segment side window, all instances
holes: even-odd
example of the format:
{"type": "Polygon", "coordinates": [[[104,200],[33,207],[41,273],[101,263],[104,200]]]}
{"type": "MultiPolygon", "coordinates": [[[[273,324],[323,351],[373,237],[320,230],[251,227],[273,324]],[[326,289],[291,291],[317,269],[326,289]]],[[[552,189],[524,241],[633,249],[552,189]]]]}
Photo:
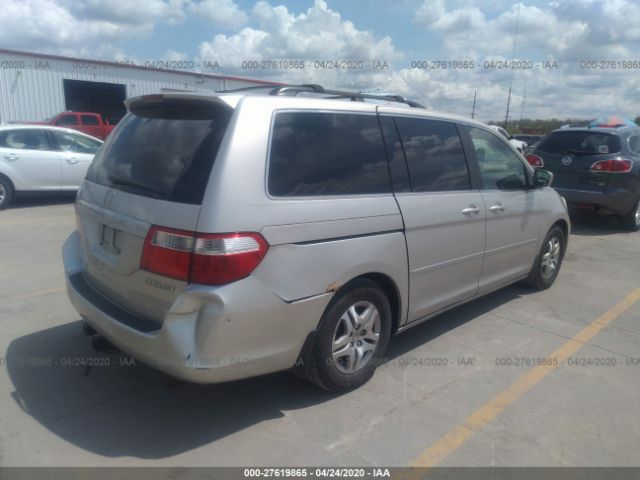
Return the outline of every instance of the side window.
{"type": "Polygon", "coordinates": [[[45,131],[41,130],[21,129],[7,132],[2,142],[2,146],[6,148],[29,150],[50,150],[50,146],[45,131]]]}
{"type": "Polygon", "coordinates": [[[640,154],[640,135],[635,135],[630,137],[629,138],[629,143],[630,149],[633,153],[640,154]]]}
{"type": "Polygon", "coordinates": [[[77,119],[75,114],[71,114],[67,115],[63,115],[56,121],[56,125],[60,126],[61,125],[77,125],[77,119]]]}
{"type": "Polygon", "coordinates": [[[483,189],[496,189],[505,190],[522,189],[526,187],[526,170],[522,161],[503,141],[492,133],[479,128],[470,127],[469,130],[479,166],[483,189]]]}
{"type": "Polygon", "coordinates": [[[53,132],[56,140],[61,151],[78,153],[95,154],[101,145],[101,143],[83,136],[60,132],[53,132]]]}
{"type": "Polygon", "coordinates": [[[272,136],[268,182],[269,193],[275,196],[307,196],[387,193],[391,191],[389,172],[377,116],[338,113],[298,112],[281,112],[276,114],[272,136]]]}
{"type": "Polygon", "coordinates": [[[461,142],[454,123],[424,119],[398,117],[396,121],[407,161],[413,192],[428,192],[466,190],[470,190],[470,182],[468,169],[461,142]]]}
{"type": "Polygon", "coordinates": [[[83,125],[99,125],[99,121],[97,117],[92,115],[81,115],[81,121],[83,125]]]}

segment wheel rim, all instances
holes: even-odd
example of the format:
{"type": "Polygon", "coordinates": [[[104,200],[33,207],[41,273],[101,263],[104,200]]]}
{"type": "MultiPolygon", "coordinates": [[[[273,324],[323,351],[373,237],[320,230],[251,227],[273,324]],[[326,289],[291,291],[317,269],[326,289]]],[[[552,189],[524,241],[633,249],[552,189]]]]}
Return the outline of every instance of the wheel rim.
{"type": "Polygon", "coordinates": [[[548,240],[543,253],[541,265],[541,271],[544,278],[549,278],[553,276],[557,270],[561,252],[561,244],[558,237],[554,236],[548,240]]]}
{"type": "Polygon", "coordinates": [[[332,355],[333,363],[340,372],[351,374],[360,370],[366,366],[373,356],[379,342],[381,321],[379,311],[373,303],[366,301],[361,301],[353,304],[343,313],[339,320],[334,333],[332,345],[332,355]]]}
{"type": "Polygon", "coordinates": [[[6,191],[4,186],[1,182],[0,184],[0,203],[1,205],[4,201],[6,196],[6,191]]]}
{"type": "Polygon", "coordinates": [[[635,222],[636,226],[640,226],[640,203],[639,203],[635,213],[635,222]]]}

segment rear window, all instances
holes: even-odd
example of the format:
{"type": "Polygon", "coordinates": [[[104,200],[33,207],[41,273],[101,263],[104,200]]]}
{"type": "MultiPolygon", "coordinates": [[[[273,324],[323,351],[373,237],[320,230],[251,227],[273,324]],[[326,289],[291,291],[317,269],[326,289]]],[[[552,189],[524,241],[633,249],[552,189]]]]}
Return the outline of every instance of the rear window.
{"type": "Polygon", "coordinates": [[[52,150],[47,137],[45,130],[27,129],[19,129],[17,130],[0,132],[0,147],[12,149],[31,150],[52,150]]]}
{"type": "Polygon", "coordinates": [[[77,125],[77,119],[76,115],[63,115],[56,121],[56,125],[77,125]]]}
{"type": "Polygon", "coordinates": [[[279,112],[275,118],[271,147],[268,180],[268,188],[271,195],[284,197],[367,194],[391,192],[389,173],[382,136],[376,116],[338,113],[298,112],[279,112]]]}
{"type": "Polygon", "coordinates": [[[602,132],[588,131],[567,131],[565,132],[554,132],[540,142],[537,149],[548,153],[563,155],[568,153],[598,155],[598,154],[619,153],[622,147],[620,138],[618,136],[602,132]]]}
{"type": "Polygon", "coordinates": [[[81,117],[81,121],[83,125],[99,125],[99,122],[98,117],[90,115],[82,115],[81,117]]]}
{"type": "Polygon", "coordinates": [[[138,108],[123,119],[99,152],[89,170],[87,180],[109,187],[141,195],[180,203],[201,204],[214,160],[230,119],[232,111],[226,107],[190,101],[166,101],[159,104],[150,104],[138,108]]]}

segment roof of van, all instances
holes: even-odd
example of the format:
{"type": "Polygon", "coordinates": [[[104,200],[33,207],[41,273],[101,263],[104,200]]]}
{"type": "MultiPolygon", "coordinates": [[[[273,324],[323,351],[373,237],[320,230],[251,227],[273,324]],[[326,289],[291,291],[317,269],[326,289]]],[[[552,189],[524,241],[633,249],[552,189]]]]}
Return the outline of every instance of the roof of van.
{"type": "Polygon", "coordinates": [[[350,99],[321,96],[312,92],[303,96],[282,95],[282,96],[268,94],[257,90],[222,92],[211,95],[182,92],[174,92],[139,96],[130,98],[125,101],[127,108],[143,103],[161,102],[164,98],[206,101],[218,104],[223,103],[234,109],[244,99],[254,98],[286,104],[288,108],[306,105],[311,108],[330,109],[339,105],[338,109],[343,110],[369,111],[404,116],[416,116],[444,120],[478,126],[487,129],[488,125],[467,117],[428,110],[422,107],[413,107],[404,103],[391,101],[385,97],[375,98],[367,98],[362,101],[354,101],[350,99]]]}

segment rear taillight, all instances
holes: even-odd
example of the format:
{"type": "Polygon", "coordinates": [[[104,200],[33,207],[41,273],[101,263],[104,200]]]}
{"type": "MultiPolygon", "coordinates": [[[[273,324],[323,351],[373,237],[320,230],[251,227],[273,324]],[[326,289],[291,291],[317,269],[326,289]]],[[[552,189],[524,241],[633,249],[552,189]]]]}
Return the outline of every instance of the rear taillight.
{"type": "Polygon", "coordinates": [[[220,285],[236,281],[246,277],[260,264],[268,249],[268,244],[259,233],[203,234],[152,226],[147,235],[141,261],[141,269],[187,282],[211,285],[220,285]]]}
{"type": "Polygon", "coordinates": [[[185,281],[188,281],[194,241],[193,233],[185,231],[152,226],[149,231],[146,238],[141,260],[141,268],[151,272],[185,281]]]}
{"type": "Polygon", "coordinates": [[[190,281],[194,283],[217,285],[229,283],[247,277],[257,267],[264,257],[269,246],[260,234],[252,233],[238,233],[228,235],[206,234],[197,236],[192,263],[190,281]]]}
{"type": "Polygon", "coordinates": [[[526,153],[525,158],[530,165],[534,167],[543,167],[544,163],[543,159],[539,156],[534,154],[527,154],[526,153]]]}
{"type": "Polygon", "coordinates": [[[619,159],[610,159],[608,160],[603,160],[596,162],[591,166],[591,170],[597,172],[620,173],[626,173],[630,172],[633,166],[633,162],[631,160],[619,159]]]}

